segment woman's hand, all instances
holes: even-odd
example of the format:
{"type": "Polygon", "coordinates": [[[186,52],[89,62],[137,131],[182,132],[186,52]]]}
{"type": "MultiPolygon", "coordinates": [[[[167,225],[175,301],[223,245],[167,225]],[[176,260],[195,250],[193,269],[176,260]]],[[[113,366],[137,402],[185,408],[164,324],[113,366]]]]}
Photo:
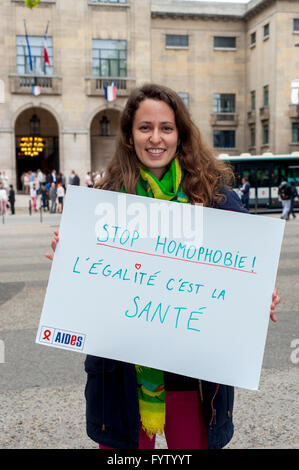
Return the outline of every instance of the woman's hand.
{"type": "Polygon", "coordinates": [[[270,317],[273,322],[277,322],[277,319],[275,313],[275,306],[279,304],[280,302],[280,298],[278,295],[277,288],[275,288],[272,295],[272,301],[270,309],[270,317]]]}
{"type": "MultiPolygon", "coordinates": [[[[55,252],[57,244],[59,240],[59,236],[58,231],[54,231],[54,233],[55,237],[53,239],[51,243],[51,245],[53,252],[55,252]]],[[[45,256],[52,261],[53,259],[53,254],[47,253],[46,252],[45,256]]]]}

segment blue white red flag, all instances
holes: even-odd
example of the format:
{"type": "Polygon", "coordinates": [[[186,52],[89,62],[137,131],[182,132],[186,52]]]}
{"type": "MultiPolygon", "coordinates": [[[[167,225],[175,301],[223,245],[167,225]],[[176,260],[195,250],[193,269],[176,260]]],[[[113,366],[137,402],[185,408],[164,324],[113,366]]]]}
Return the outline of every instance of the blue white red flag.
{"type": "Polygon", "coordinates": [[[46,29],[44,37],[43,53],[44,57],[44,62],[45,64],[46,62],[51,69],[51,65],[49,56],[47,48],[47,37],[48,27],[49,23],[48,22],[46,29]]]}
{"type": "Polygon", "coordinates": [[[33,66],[31,52],[29,41],[27,33],[26,24],[25,20],[24,19],[25,35],[26,41],[28,52],[29,63],[30,71],[33,72],[33,66]]]}
{"type": "Polygon", "coordinates": [[[36,96],[40,95],[41,93],[41,87],[37,85],[33,85],[35,86],[32,86],[32,94],[36,96]]]}
{"type": "Polygon", "coordinates": [[[104,88],[105,92],[105,99],[108,101],[112,101],[116,100],[116,86],[114,82],[110,82],[112,83],[110,85],[106,84],[104,88]]]}

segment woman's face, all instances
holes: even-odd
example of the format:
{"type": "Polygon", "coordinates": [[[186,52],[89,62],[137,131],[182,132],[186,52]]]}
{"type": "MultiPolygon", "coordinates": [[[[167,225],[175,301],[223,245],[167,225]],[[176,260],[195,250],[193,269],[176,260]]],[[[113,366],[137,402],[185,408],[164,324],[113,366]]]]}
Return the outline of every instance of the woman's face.
{"type": "Polygon", "coordinates": [[[163,101],[154,100],[150,99],[146,99],[140,103],[134,117],[132,129],[132,137],[136,154],[142,164],[153,174],[160,180],[168,165],[175,158],[178,142],[178,131],[176,125],[174,112],[170,106],[163,101]]]}

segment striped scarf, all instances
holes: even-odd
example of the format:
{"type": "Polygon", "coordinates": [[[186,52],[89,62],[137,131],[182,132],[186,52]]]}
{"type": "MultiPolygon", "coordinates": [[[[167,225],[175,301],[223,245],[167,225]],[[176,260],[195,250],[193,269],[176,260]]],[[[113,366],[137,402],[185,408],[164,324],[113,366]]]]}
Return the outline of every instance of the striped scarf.
{"type": "MultiPolygon", "coordinates": [[[[165,421],[165,400],[166,394],[164,384],[164,375],[163,371],[136,365],[137,385],[140,415],[142,426],[146,433],[151,439],[157,433],[163,434],[165,421]]],[[[182,203],[188,203],[189,201],[187,197],[183,192],[181,187],[182,171],[177,157],[172,161],[169,169],[160,181],[152,174],[148,170],[140,169],[140,177],[136,189],[137,195],[160,199],[176,201],[182,203]]]]}
{"type": "Polygon", "coordinates": [[[181,186],[182,172],[178,158],[177,157],[172,160],[170,168],[164,175],[160,182],[153,174],[152,174],[147,170],[140,168],[140,177],[137,183],[136,191],[138,195],[148,197],[184,203],[188,203],[189,201],[187,197],[183,192],[181,186]]]}

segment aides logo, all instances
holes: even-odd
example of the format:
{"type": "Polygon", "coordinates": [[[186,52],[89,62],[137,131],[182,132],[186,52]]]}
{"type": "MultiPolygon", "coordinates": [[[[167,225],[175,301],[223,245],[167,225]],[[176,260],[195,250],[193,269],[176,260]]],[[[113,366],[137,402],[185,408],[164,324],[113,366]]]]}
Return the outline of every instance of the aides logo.
{"type": "Polygon", "coordinates": [[[45,344],[56,346],[64,347],[75,350],[83,350],[84,343],[85,339],[85,335],[84,334],[68,331],[55,328],[42,326],[41,330],[39,342],[45,344]]]}

